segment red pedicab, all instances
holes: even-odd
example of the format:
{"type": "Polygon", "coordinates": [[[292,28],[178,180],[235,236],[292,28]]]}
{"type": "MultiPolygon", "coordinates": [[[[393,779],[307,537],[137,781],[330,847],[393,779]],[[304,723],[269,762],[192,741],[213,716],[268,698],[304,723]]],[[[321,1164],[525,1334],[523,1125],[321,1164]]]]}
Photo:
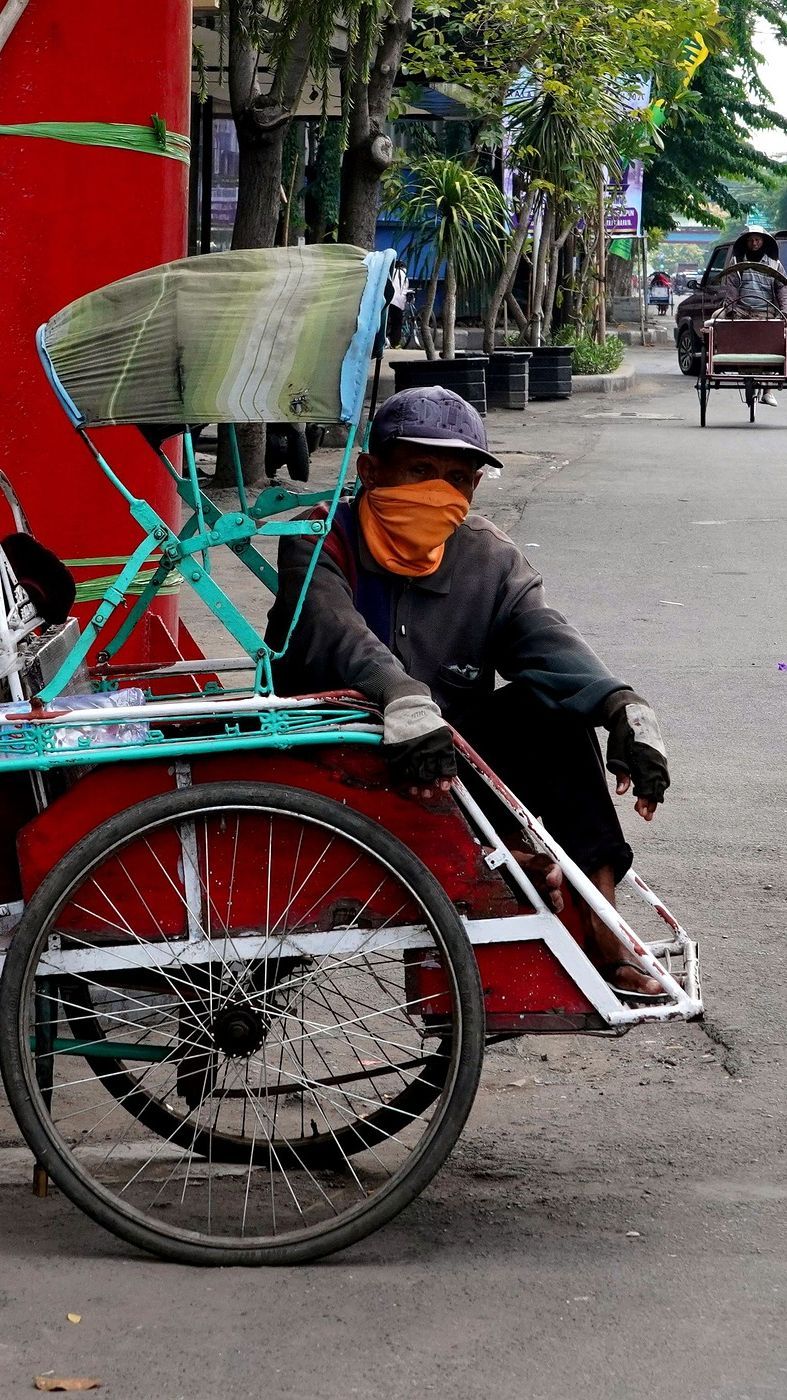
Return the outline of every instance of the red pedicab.
{"type": "Polygon", "coordinates": [[[635,1024],[701,1015],[696,946],[633,871],[627,886],[661,916],[663,935],[649,942],[638,936],[458,734],[460,775],[441,805],[428,807],[392,789],[380,751],[382,723],[361,696],[339,693],[283,699],[272,693],[270,648],[216,580],[210,554],[225,546],[273,592],[277,577],[264,549],[282,533],[314,534],[316,558],[344,488],[380,318],[393,254],[315,246],[189,259],[128,278],[71,304],[38,333],[41,357],[58,398],[101,469],[125,497],[143,538],[83,632],[35,612],[6,555],[0,553],[0,637],[8,697],[0,722],[0,764],[6,776],[5,964],[0,992],[0,1060],[11,1107],[39,1165],[75,1203],[121,1238],[166,1257],[188,1263],[291,1263],[327,1255],[384,1224],[422,1190],[451,1151],[474,1100],[486,1039],[535,1032],[623,1033],[635,1024]],[[235,452],[237,505],[223,513],[200,491],[188,424],[262,421],[347,422],[349,440],[324,521],[292,516],[327,496],[269,487],[250,501],[235,452]],[[116,655],[156,593],[177,571],[229,630],[244,656],[126,668],[116,655]],[[119,423],[139,426],[175,481],[189,515],[177,531],[125,485],[88,436],[88,427],[119,423]],[[624,951],[661,982],[663,1002],[632,1007],[609,987],[584,950],[588,907],[611,927],[624,951]],[[573,898],[562,918],[551,912],[499,833],[514,828],[560,863],[573,898]],[[186,474],[176,473],[160,445],[176,426],[185,430],[186,474]],[[102,647],[92,667],[87,654],[100,633],[102,647]]]}
{"type": "MultiPolygon", "coordinates": [[[[733,302],[719,308],[703,327],[703,347],[697,386],[700,408],[700,426],[706,427],[707,409],[711,391],[721,389],[737,389],[749,412],[749,422],[755,422],[757,401],[762,393],[787,388],[787,317],[775,303],[769,305],[764,316],[753,318],[733,302]]],[[[724,279],[749,270],[772,278],[774,287],[787,285],[787,278],[776,268],[763,261],[751,262],[732,262],[721,274],[724,279]]]]}

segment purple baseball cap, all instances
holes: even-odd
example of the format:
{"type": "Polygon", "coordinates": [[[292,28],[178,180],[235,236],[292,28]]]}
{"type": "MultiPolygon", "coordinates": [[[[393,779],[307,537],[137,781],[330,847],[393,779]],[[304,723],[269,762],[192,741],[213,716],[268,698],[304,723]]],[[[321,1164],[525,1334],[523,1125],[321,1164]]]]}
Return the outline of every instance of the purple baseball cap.
{"type": "Polygon", "coordinates": [[[475,408],[455,392],[437,385],[403,390],[386,400],[377,411],[373,420],[369,442],[370,453],[377,454],[393,441],[417,442],[439,448],[450,448],[473,452],[485,462],[499,468],[504,464],[489,451],[484,423],[475,408]]]}

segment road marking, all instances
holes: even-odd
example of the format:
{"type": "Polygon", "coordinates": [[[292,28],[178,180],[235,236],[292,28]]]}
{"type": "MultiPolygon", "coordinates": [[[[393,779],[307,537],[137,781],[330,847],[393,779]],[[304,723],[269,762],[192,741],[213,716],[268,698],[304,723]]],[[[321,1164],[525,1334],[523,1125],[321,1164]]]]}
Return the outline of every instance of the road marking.
{"type": "Polygon", "coordinates": [[[582,417],[586,419],[631,419],[663,422],[667,421],[684,422],[688,420],[682,415],[666,415],[655,413],[640,412],[625,410],[598,410],[585,413],[582,417]]]}

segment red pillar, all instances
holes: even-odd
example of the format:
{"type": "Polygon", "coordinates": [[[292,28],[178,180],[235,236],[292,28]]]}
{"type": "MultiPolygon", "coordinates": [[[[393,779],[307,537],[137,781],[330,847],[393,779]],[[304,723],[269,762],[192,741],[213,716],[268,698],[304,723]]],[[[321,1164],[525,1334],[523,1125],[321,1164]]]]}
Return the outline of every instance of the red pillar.
{"type": "MultiPolygon", "coordinates": [[[[129,554],[141,533],[67,422],[41,370],[34,344],[35,328],[68,302],[98,286],[186,253],[188,165],[157,155],[0,133],[0,334],[2,347],[0,385],[0,465],[16,487],[36,535],[66,559],[129,554]]],[[[0,54],[0,124],[48,121],[148,124],[155,112],[171,130],[188,135],[190,124],[191,0],[137,0],[126,6],[93,0],[66,5],[62,0],[31,0],[0,54]]],[[[106,456],[136,493],[147,497],[170,522],[176,519],[174,488],[134,429],[104,429],[95,436],[106,456]]],[[[156,618],[131,644],[135,658],[166,653],[161,623],[173,639],[177,630],[177,599],[165,598],[155,604],[156,618]]],[[[110,569],[78,570],[78,580],[110,569]]]]}

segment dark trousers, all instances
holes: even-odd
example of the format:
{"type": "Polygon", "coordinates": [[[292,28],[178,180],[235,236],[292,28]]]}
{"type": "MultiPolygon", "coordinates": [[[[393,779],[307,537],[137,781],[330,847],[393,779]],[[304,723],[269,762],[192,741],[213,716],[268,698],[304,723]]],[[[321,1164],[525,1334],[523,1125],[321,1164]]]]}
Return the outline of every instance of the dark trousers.
{"type": "Polygon", "coordinates": [[[392,304],[388,306],[387,321],[387,334],[389,342],[392,348],[397,348],[400,344],[402,333],[404,312],[402,308],[397,307],[392,304]]]}
{"type": "MultiPolygon", "coordinates": [[[[618,882],[632,864],[633,854],[624,837],[609,788],[606,771],[595,731],[578,717],[561,710],[550,710],[520,686],[510,683],[457,715],[445,715],[532,813],[541,818],[547,830],[586,874],[610,864],[618,882]]],[[[499,817],[499,807],[494,813],[485,795],[481,804],[493,820],[499,817]]],[[[473,795],[480,801],[483,784],[472,783],[473,795]]]]}

